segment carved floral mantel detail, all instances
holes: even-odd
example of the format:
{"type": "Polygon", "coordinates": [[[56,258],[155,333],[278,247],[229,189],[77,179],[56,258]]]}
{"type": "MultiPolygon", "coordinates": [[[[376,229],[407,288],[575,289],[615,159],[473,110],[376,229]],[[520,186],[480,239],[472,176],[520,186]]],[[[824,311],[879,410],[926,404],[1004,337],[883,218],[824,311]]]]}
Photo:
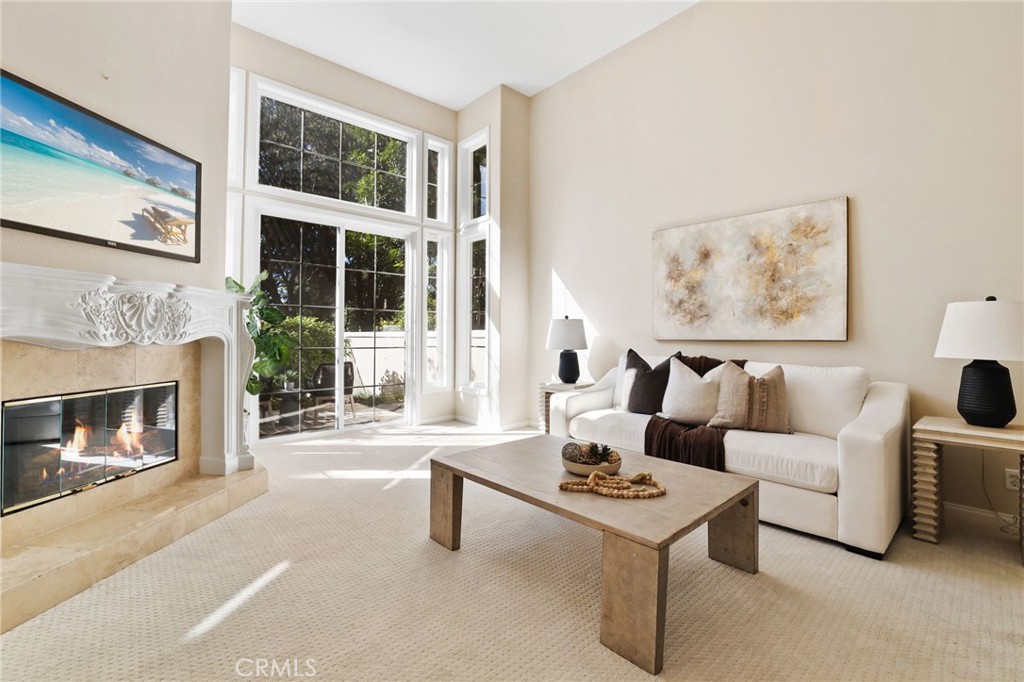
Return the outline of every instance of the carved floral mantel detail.
{"type": "Polygon", "coordinates": [[[116,341],[147,345],[155,342],[168,345],[182,342],[187,336],[186,328],[191,318],[191,305],[172,293],[163,297],[149,293],[128,292],[113,294],[104,289],[97,289],[82,295],[75,307],[82,308],[84,316],[95,325],[95,330],[85,331],[86,336],[101,341],[116,341]]]}
{"type": "Polygon", "coordinates": [[[0,338],[67,350],[126,345],[177,345],[202,340],[202,421],[200,473],[225,475],[254,467],[254,460],[243,438],[242,411],[244,388],[254,354],[253,344],[245,330],[244,319],[249,297],[186,285],[118,279],[114,276],[0,262],[0,338]],[[207,352],[206,344],[218,339],[224,345],[222,354],[216,347],[207,352]]]}

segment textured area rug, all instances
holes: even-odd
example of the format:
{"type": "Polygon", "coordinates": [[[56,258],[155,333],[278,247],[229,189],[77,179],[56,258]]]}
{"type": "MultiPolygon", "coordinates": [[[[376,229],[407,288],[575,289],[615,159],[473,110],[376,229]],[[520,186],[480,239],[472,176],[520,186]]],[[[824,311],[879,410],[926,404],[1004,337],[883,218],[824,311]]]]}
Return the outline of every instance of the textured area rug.
{"type": "MultiPolygon", "coordinates": [[[[461,550],[451,553],[428,538],[429,457],[531,434],[487,434],[467,426],[447,426],[403,429],[259,448],[258,460],[271,471],[271,492],[118,573],[0,638],[0,678],[7,682],[291,679],[334,680],[646,680],[652,677],[598,643],[601,533],[466,481],[461,550]]],[[[761,524],[759,574],[753,576],[709,559],[703,528],[680,540],[671,551],[663,680],[1024,680],[1024,575],[1014,538],[984,529],[950,527],[940,545],[921,543],[901,529],[884,562],[853,555],[834,543],[761,524]]]]}

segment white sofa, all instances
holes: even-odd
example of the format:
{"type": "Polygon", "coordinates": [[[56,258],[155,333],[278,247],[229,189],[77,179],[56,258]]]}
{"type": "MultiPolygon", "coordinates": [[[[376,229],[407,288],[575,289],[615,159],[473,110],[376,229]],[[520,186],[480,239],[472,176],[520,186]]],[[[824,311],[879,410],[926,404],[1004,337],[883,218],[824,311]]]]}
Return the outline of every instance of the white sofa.
{"type": "MultiPolygon", "coordinates": [[[[781,364],[784,373],[792,434],[729,430],[725,436],[725,470],[759,479],[759,511],[761,520],[841,542],[853,551],[881,558],[898,528],[904,509],[905,478],[909,431],[909,390],[905,384],[871,381],[865,369],[854,367],[821,367],[749,361],[744,369],[756,377],[781,364]]],[[[625,354],[616,369],[611,370],[591,388],[551,395],[550,428],[551,434],[607,444],[617,448],[643,452],[645,430],[651,415],[626,412],[627,397],[622,395],[625,381],[625,354]]],[[[644,357],[652,367],[665,358],[644,357]]]]}

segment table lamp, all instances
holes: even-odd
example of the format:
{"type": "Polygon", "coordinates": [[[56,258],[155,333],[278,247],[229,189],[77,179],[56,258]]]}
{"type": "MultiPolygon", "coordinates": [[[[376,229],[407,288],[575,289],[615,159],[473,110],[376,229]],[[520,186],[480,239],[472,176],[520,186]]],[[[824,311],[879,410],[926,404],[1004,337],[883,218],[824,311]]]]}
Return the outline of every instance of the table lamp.
{"type": "Polygon", "coordinates": [[[947,307],[935,352],[935,357],[974,359],[963,368],[957,404],[958,412],[968,424],[986,427],[1003,428],[1016,416],[1016,408],[1009,370],[997,361],[1024,361],[1024,302],[1003,302],[990,295],[983,301],[949,303],[947,307]]]}
{"type": "Polygon", "coordinates": [[[575,349],[586,349],[587,345],[584,327],[582,319],[571,319],[567,316],[563,319],[552,319],[549,327],[546,348],[550,350],[561,349],[558,373],[559,380],[564,383],[573,384],[578,380],[580,373],[578,359],[575,349]]]}

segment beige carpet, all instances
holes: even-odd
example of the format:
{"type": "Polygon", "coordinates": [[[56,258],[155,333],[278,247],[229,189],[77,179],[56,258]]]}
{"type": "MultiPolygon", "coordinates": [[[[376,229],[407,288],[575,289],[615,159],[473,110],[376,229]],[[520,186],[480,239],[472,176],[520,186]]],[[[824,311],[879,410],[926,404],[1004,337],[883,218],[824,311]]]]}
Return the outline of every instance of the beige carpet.
{"type": "MultiPolygon", "coordinates": [[[[483,435],[468,427],[446,426],[278,446],[259,457],[271,473],[271,492],[143,560],[2,637],[0,678],[5,682],[290,679],[335,680],[643,680],[651,677],[599,644],[600,533],[467,481],[461,551],[449,552],[428,539],[428,456],[510,437],[483,435]]],[[[901,530],[884,563],[854,555],[834,544],[762,524],[759,575],[753,576],[706,558],[706,535],[701,529],[672,546],[663,680],[1024,680],[1024,573],[1013,537],[968,527],[951,528],[939,546],[920,543],[901,530]]]]}

